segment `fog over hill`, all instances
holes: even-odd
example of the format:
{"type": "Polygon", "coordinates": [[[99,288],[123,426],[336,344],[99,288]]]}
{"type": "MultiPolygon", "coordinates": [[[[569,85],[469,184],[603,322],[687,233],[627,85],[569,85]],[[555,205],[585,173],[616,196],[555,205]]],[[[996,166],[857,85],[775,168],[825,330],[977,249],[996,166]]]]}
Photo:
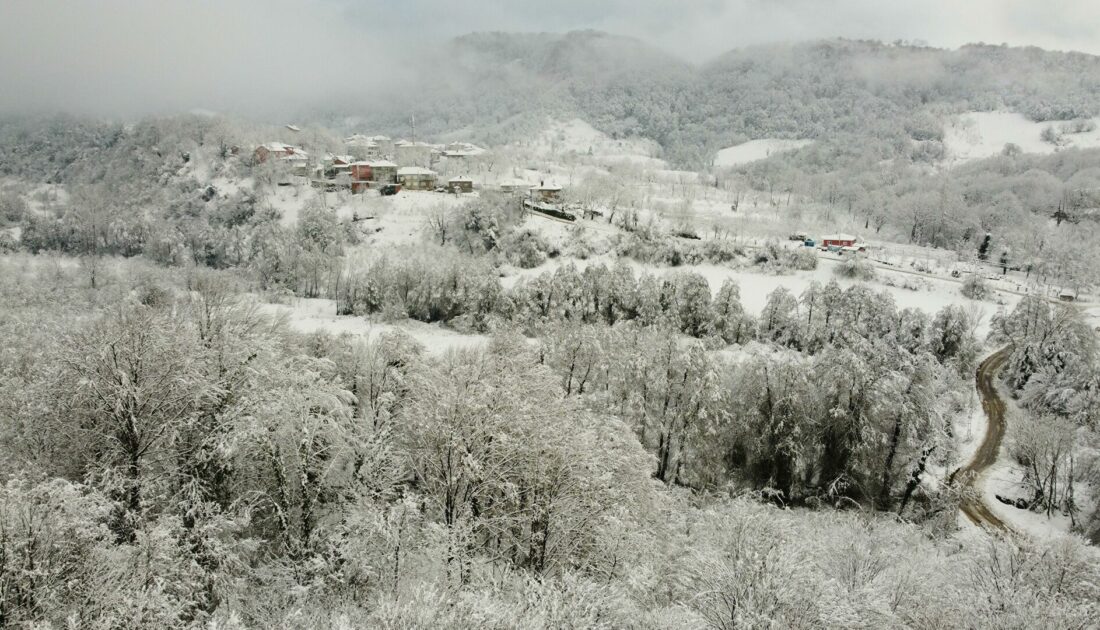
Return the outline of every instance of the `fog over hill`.
{"type": "Polygon", "coordinates": [[[701,167],[722,147],[761,137],[829,139],[841,134],[872,138],[870,150],[882,159],[910,152],[912,141],[943,140],[942,117],[949,114],[1000,109],[1019,111],[1035,121],[1066,120],[1096,115],[1100,106],[1100,56],[976,44],[953,50],[865,41],[830,40],[735,49],[703,64],[690,64],[634,38],[584,31],[563,34],[481,33],[460,37],[421,62],[415,82],[396,82],[392,90],[378,89],[375,100],[329,109],[333,121],[351,115],[357,125],[408,135],[412,115],[424,135],[462,129],[475,139],[498,142],[531,131],[544,116],[581,117],[613,136],[639,135],[659,142],[672,162],[701,167]]]}

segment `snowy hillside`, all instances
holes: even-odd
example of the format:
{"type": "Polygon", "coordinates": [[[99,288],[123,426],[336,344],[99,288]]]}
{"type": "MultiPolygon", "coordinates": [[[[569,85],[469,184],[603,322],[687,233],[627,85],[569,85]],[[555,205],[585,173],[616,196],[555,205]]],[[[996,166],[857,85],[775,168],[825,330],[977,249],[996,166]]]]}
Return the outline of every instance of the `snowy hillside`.
{"type": "Polygon", "coordinates": [[[950,162],[959,162],[990,157],[1001,154],[1007,144],[1014,144],[1025,153],[1048,154],[1064,148],[1100,148],[1100,118],[1086,119],[1085,128],[1092,127],[1090,131],[1073,132],[1068,123],[1063,121],[1035,122],[1018,113],[1008,112],[970,112],[955,118],[945,125],[944,143],[946,148],[946,159],[950,162]],[[1046,129],[1053,129],[1052,141],[1042,139],[1046,129]]]}
{"type": "Polygon", "coordinates": [[[757,139],[719,150],[713,164],[717,167],[732,167],[764,159],[779,153],[796,150],[812,143],[812,140],[757,139]]]}
{"type": "Polygon", "coordinates": [[[582,119],[575,118],[563,121],[550,121],[546,127],[532,139],[522,140],[515,144],[542,158],[559,158],[570,154],[591,156],[597,160],[613,163],[618,162],[638,163],[660,168],[665,163],[654,156],[661,149],[655,142],[640,138],[614,139],[582,119]]]}

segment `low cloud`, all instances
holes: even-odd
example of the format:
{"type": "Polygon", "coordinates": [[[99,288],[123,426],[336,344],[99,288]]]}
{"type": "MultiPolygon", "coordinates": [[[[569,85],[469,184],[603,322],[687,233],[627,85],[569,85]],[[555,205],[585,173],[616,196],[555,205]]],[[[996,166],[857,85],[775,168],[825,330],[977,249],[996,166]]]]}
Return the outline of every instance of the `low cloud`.
{"type": "Polygon", "coordinates": [[[948,47],[979,41],[1100,53],[1100,3],[1083,0],[833,0],[685,0],[562,0],[552,3],[516,0],[456,3],[451,0],[243,0],[176,2],[156,0],[4,0],[0,15],[0,110],[61,110],[120,117],[201,109],[275,115],[309,105],[368,93],[374,85],[402,78],[401,60],[429,49],[447,38],[475,30],[558,31],[589,28],[636,36],[691,61],[703,61],[734,47],[829,37],[917,40],[948,47]]]}

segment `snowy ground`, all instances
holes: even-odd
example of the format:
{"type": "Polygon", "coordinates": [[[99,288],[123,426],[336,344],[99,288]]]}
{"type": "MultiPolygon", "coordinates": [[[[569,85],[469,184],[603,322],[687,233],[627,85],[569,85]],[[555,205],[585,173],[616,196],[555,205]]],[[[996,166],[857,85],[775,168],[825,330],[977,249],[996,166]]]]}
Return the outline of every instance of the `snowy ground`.
{"type": "Polygon", "coordinates": [[[764,159],[778,153],[795,150],[811,144],[812,140],[801,139],[795,140],[773,139],[758,139],[722,149],[718,152],[713,165],[720,168],[737,166],[764,159]]]}
{"type": "MultiPolygon", "coordinates": [[[[989,157],[1000,154],[1007,143],[1017,144],[1025,153],[1051,153],[1062,147],[1072,147],[1085,148],[1100,147],[1100,124],[1097,130],[1082,133],[1062,135],[1060,146],[1043,141],[1040,135],[1046,127],[1052,126],[1057,130],[1061,128],[1062,121],[1034,122],[1019,113],[1007,112],[969,112],[958,117],[946,124],[944,141],[947,151],[947,162],[959,162],[989,157]]],[[[1092,121],[1100,123],[1099,118],[1092,121]]]]}
{"type": "Polygon", "coordinates": [[[558,157],[569,154],[588,155],[608,163],[623,162],[631,162],[661,168],[665,163],[655,157],[660,148],[652,141],[638,138],[614,139],[599,131],[583,120],[575,118],[567,121],[550,121],[546,128],[531,140],[519,145],[538,156],[547,157],[558,157]]]}
{"type": "MultiPolygon", "coordinates": [[[[1051,516],[1017,508],[1003,503],[997,499],[997,495],[1012,499],[1029,497],[1030,491],[1021,481],[1024,477],[1024,471],[1014,460],[1010,453],[1013,436],[1012,419],[1025,411],[1016,410],[1014,414],[1015,403],[1003,386],[998,385],[999,394],[1009,407],[1010,412],[1006,416],[1006,432],[996,462],[982,474],[981,486],[984,500],[991,511],[1014,531],[1042,540],[1046,540],[1070,534],[1072,523],[1068,516],[1057,513],[1051,516]]],[[[963,439],[959,420],[955,425],[960,461],[969,461],[985,433],[987,419],[979,404],[976,414],[966,420],[970,421],[973,438],[963,439]]],[[[1088,505],[1087,495],[1088,489],[1083,485],[1078,487],[1078,498],[1082,505],[1088,505]]],[[[965,517],[961,517],[965,522],[970,523],[965,517]]]]}
{"type": "Polygon", "coordinates": [[[430,354],[442,354],[450,349],[475,347],[485,342],[487,338],[482,335],[465,335],[440,326],[411,320],[394,324],[372,322],[361,316],[337,316],[335,301],[327,299],[316,299],[296,298],[288,305],[261,303],[262,312],[275,316],[286,317],[287,323],[292,329],[302,333],[325,332],[337,335],[345,334],[370,340],[387,331],[401,330],[423,345],[430,354]]]}
{"type": "Polygon", "coordinates": [[[1002,450],[997,462],[984,473],[983,496],[991,511],[1014,530],[1039,539],[1048,539],[1055,536],[1069,534],[1071,526],[1070,518],[1057,513],[1048,518],[1046,515],[1018,508],[1001,503],[996,497],[998,495],[1010,498],[1026,498],[1030,494],[1020,481],[1023,477],[1023,470],[1007,456],[1005,448],[1002,444],[1002,450]]]}

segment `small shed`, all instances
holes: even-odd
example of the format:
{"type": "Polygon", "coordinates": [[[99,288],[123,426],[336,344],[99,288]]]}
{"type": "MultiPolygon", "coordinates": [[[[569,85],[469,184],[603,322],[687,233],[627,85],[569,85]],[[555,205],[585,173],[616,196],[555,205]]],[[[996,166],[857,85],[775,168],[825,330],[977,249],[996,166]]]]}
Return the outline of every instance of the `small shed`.
{"type": "Polygon", "coordinates": [[[1076,301],[1077,297],[1077,293],[1072,290],[1067,288],[1060,291],[1058,295],[1058,299],[1062,301],[1071,302],[1076,301]]]}
{"type": "Polygon", "coordinates": [[[854,246],[857,240],[856,236],[845,234],[824,235],[821,240],[821,247],[824,249],[849,247],[854,246]]]}
{"type": "Polygon", "coordinates": [[[470,177],[460,176],[458,177],[454,177],[448,180],[447,187],[449,192],[458,194],[459,193],[469,193],[473,192],[473,181],[470,177]]]}
{"type": "Polygon", "coordinates": [[[402,167],[397,170],[397,183],[407,190],[433,190],[436,185],[437,174],[430,169],[412,166],[413,167],[402,167]]]}

